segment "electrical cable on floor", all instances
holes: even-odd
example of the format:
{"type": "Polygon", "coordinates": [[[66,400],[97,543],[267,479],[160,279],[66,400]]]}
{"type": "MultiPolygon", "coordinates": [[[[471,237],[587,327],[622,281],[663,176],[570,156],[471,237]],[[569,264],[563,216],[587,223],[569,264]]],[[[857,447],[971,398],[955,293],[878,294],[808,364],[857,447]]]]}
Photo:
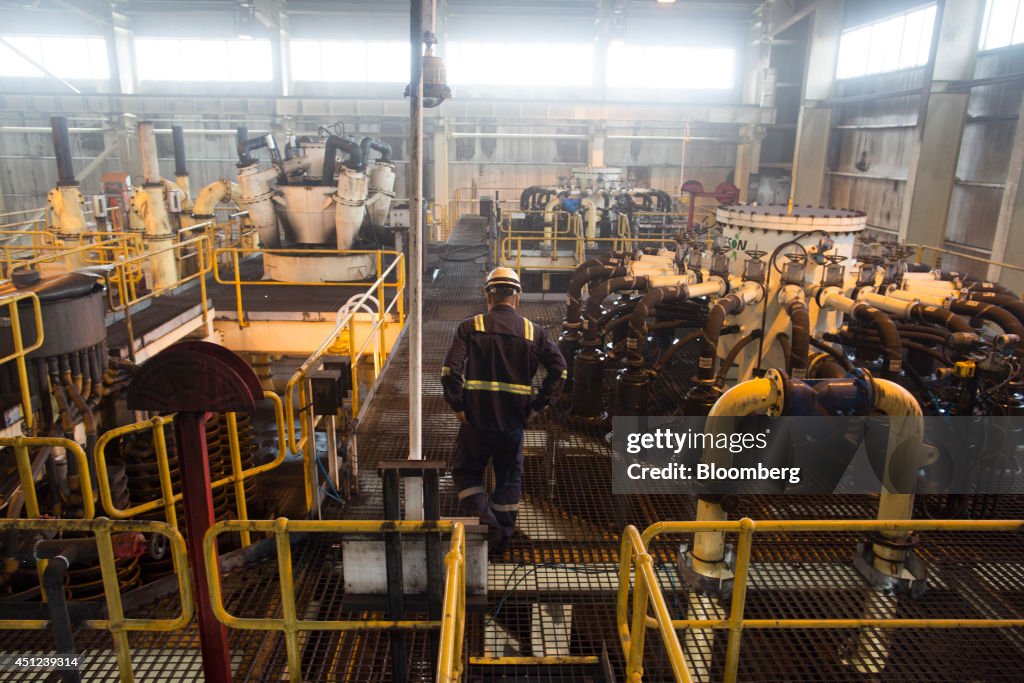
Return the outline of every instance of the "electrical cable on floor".
{"type": "Polygon", "coordinates": [[[324,489],[325,493],[334,500],[340,504],[345,505],[345,501],[343,500],[340,492],[335,488],[328,472],[325,466],[319,457],[316,457],[315,459],[329,489],[324,489]]]}
{"type": "Polygon", "coordinates": [[[569,571],[586,574],[613,574],[618,575],[619,570],[618,566],[607,569],[591,569],[560,563],[543,563],[533,565],[530,570],[525,573],[508,589],[508,583],[520,568],[528,566],[526,562],[519,562],[513,568],[506,580],[502,596],[488,619],[484,620],[484,626],[494,622],[503,608],[506,601],[525,579],[538,570],[543,568],[562,569],[569,571]]]}

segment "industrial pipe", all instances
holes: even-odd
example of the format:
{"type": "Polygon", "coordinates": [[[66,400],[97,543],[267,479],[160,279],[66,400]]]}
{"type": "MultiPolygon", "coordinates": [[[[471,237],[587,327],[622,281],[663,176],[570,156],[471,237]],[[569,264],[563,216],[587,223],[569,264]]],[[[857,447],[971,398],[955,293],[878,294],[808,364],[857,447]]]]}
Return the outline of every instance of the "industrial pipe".
{"type": "Polygon", "coordinates": [[[321,182],[326,185],[332,184],[337,164],[337,155],[339,151],[346,153],[346,158],[342,165],[354,171],[363,171],[366,166],[366,161],[363,155],[363,150],[359,143],[353,137],[332,135],[325,141],[325,153],[321,177],[321,182]]]}
{"type": "Polygon", "coordinates": [[[185,151],[184,130],[182,126],[172,126],[172,136],[173,150],[175,165],[175,182],[182,194],[182,206],[183,212],[187,214],[191,211],[192,203],[190,191],[190,184],[185,151]]]}
{"type": "MultiPolygon", "coordinates": [[[[66,117],[51,117],[51,127],[58,173],[58,183],[46,196],[51,209],[55,228],[59,238],[63,240],[69,249],[73,249],[79,245],[81,233],[86,230],[86,219],[82,208],[85,202],[73,170],[71,146],[66,117]]],[[[76,269],[85,266],[85,253],[76,251],[67,257],[69,268],[76,269]]]]}
{"type": "Polygon", "coordinates": [[[968,299],[997,305],[1010,313],[1019,321],[1024,323],[1024,302],[1010,295],[993,292],[971,292],[968,299]]]}
{"type": "MultiPolygon", "coordinates": [[[[1004,308],[995,305],[973,300],[955,300],[950,303],[950,313],[989,321],[1001,328],[1005,333],[1018,335],[1024,340],[1024,324],[1017,318],[1004,308]]],[[[965,322],[969,331],[973,331],[969,324],[965,322]]]]}
{"type": "Polygon", "coordinates": [[[192,208],[192,219],[203,220],[213,218],[215,214],[215,209],[218,204],[229,201],[238,205],[241,199],[241,189],[238,185],[226,178],[220,178],[201,189],[192,208]]]}
{"type": "Polygon", "coordinates": [[[171,245],[175,237],[171,226],[166,207],[165,189],[159,169],[155,134],[152,122],[139,122],[138,133],[144,184],[141,190],[137,190],[139,212],[142,217],[145,231],[144,240],[146,251],[152,254],[149,262],[150,268],[151,286],[154,291],[173,287],[178,281],[178,265],[174,250],[164,248],[171,245]]]}

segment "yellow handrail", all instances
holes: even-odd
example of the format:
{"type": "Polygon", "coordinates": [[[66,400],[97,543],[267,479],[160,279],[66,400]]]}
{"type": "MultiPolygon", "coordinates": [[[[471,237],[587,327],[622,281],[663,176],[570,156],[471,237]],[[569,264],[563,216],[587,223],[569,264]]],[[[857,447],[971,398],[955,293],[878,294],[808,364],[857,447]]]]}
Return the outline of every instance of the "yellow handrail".
{"type": "MultiPolygon", "coordinates": [[[[154,417],[148,420],[110,430],[100,436],[95,446],[94,452],[101,505],[108,515],[115,519],[130,519],[160,508],[164,509],[166,524],[177,530],[177,516],[174,505],[182,500],[182,494],[174,491],[164,429],[169,424],[173,423],[174,415],[154,417]],[[154,454],[159,474],[161,498],[126,508],[118,508],[114,503],[108,475],[106,449],[109,443],[128,434],[138,433],[147,430],[152,431],[154,454]]],[[[273,402],[278,441],[278,452],[272,461],[246,469],[242,468],[235,413],[227,413],[231,474],[211,482],[212,491],[232,483],[236,494],[236,512],[241,520],[247,519],[247,502],[244,485],[245,480],[278,467],[285,459],[287,452],[285,442],[284,413],[280,397],[273,392],[265,391],[263,397],[273,402]]],[[[245,534],[242,539],[245,546],[249,544],[250,538],[245,534]]]]}
{"type": "Polygon", "coordinates": [[[738,672],[742,631],[747,628],[853,629],[867,627],[881,629],[920,628],[1024,628],[1024,619],[967,618],[935,619],[744,619],[744,613],[753,535],[757,532],[793,533],[822,531],[833,532],[872,532],[889,531],[912,532],[935,531],[970,532],[1020,532],[1024,527],[1024,520],[776,520],[756,521],[745,518],[737,521],[694,521],[662,522],[651,525],[637,539],[635,527],[627,527],[623,537],[616,611],[620,641],[627,659],[627,673],[633,681],[642,681],[642,631],[648,627],[659,627],[677,681],[690,681],[688,670],[675,630],[680,629],[727,629],[729,633],[726,651],[724,681],[734,683],[738,672]],[[667,621],[671,633],[665,632],[667,610],[663,612],[657,605],[665,605],[654,569],[646,570],[651,561],[646,549],[651,541],[661,535],[694,532],[739,533],[737,547],[730,610],[728,619],[684,619],[667,621]],[[631,570],[638,562],[632,625],[628,621],[627,609],[631,570]],[[639,616],[637,612],[637,600],[644,602],[650,600],[655,606],[656,618],[647,617],[645,605],[639,616]]]}
{"type": "Polygon", "coordinates": [[[465,554],[465,538],[462,523],[451,521],[292,520],[280,518],[274,520],[222,521],[209,528],[203,540],[205,569],[210,590],[210,603],[216,618],[228,627],[242,630],[279,631],[284,634],[290,680],[296,683],[302,682],[299,631],[427,630],[441,629],[441,647],[437,681],[457,681],[455,672],[461,665],[461,638],[456,642],[455,636],[464,632],[465,604],[464,558],[465,554]],[[449,570],[443,602],[445,612],[441,620],[305,620],[299,618],[296,604],[289,532],[302,533],[451,533],[450,549],[445,561],[449,570]],[[225,609],[216,550],[217,539],[220,534],[244,531],[274,533],[276,546],[281,600],[281,618],[249,618],[232,615],[225,609]]]}
{"type": "MultiPolygon", "coordinates": [[[[85,619],[80,625],[93,629],[109,631],[113,639],[122,683],[135,682],[128,636],[129,631],[165,632],[182,630],[190,623],[194,610],[190,568],[183,538],[177,530],[161,522],[149,521],[114,521],[101,517],[89,520],[45,519],[0,519],[0,532],[15,531],[44,532],[87,532],[95,535],[105,598],[107,619],[85,619]],[[170,619],[140,618],[125,618],[122,603],[112,533],[160,534],[167,539],[177,581],[181,610],[177,617],[170,619]]],[[[50,620],[18,619],[0,619],[0,630],[45,630],[50,624],[50,620]]]]}
{"type": "Polygon", "coordinates": [[[35,478],[32,470],[29,449],[49,446],[63,448],[75,459],[79,475],[79,487],[82,497],[83,519],[92,519],[95,514],[95,507],[88,459],[82,447],[76,442],[65,438],[49,437],[14,437],[12,438],[0,438],[0,447],[12,447],[15,454],[21,487],[24,497],[27,517],[38,518],[41,514],[35,489],[35,478]]]}
{"type": "Polygon", "coordinates": [[[129,356],[134,359],[135,355],[135,343],[131,315],[132,307],[151,298],[157,297],[195,280],[199,282],[201,312],[203,322],[209,321],[209,310],[206,286],[206,275],[213,269],[209,258],[210,246],[209,237],[204,234],[179,242],[175,242],[158,249],[152,249],[138,255],[113,262],[105,274],[109,310],[116,312],[124,311],[126,327],[129,341],[129,356]],[[161,287],[154,287],[144,294],[139,294],[136,284],[138,279],[130,276],[142,269],[144,263],[150,262],[154,256],[170,251],[179,250],[191,246],[195,247],[199,262],[197,272],[187,275],[181,275],[180,262],[192,256],[183,257],[180,252],[175,256],[179,263],[179,275],[176,280],[161,287]],[[113,295],[117,291],[117,299],[116,304],[113,295]]]}
{"type": "MultiPolygon", "coordinates": [[[[335,326],[320,345],[293,374],[286,385],[284,394],[285,422],[288,429],[288,446],[292,453],[302,452],[309,434],[298,437],[296,432],[295,419],[296,387],[299,387],[301,405],[306,406],[307,402],[303,400],[305,380],[307,375],[334,345],[341,335],[355,320],[359,307],[364,304],[374,291],[383,298],[383,286],[396,287],[395,299],[385,309],[382,298],[378,298],[378,309],[374,329],[384,322],[387,314],[393,306],[397,307],[399,317],[396,323],[404,325],[404,307],[401,296],[405,286],[404,256],[395,252],[383,252],[397,255],[395,259],[351,306],[349,311],[335,326]],[[392,283],[386,281],[393,271],[397,276],[396,282],[392,283]]],[[[355,378],[355,368],[353,364],[353,375],[355,378]]]]}
{"type": "Polygon", "coordinates": [[[0,366],[12,360],[16,363],[19,385],[21,408],[26,430],[31,430],[34,426],[34,416],[31,403],[31,396],[25,359],[27,355],[40,348],[44,340],[44,334],[40,303],[36,294],[32,292],[21,292],[0,297],[0,305],[7,306],[12,338],[13,352],[0,359],[0,366]],[[36,335],[36,340],[31,344],[26,346],[23,339],[20,315],[17,304],[24,300],[30,300],[32,304],[36,335]]]}

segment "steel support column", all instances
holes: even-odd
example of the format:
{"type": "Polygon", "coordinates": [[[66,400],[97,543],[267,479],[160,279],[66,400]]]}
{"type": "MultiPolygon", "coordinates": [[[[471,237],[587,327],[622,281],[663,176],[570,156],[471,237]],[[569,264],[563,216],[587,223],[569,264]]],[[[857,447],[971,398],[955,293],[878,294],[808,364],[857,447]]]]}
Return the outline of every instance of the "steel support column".
{"type": "Polygon", "coordinates": [[[822,204],[825,190],[828,148],[832,121],[832,105],[827,101],[832,97],[838,56],[839,41],[842,33],[843,0],[824,0],[816,4],[813,14],[802,103],[797,128],[793,167],[793,182],[792,199],[795,204],[817,206],[822,204]]]}
{"type": "Polygon", "coordinates": [[[985,4],[970,0],[947,0],[939,3],[932,49],[933,59],[930,79],[926,73],[916,138],[912,151],[900,220],[899,238],[907,242],[940,245],[944,242],[970,91],[948,92],[945,87],[951,82],[968,80],[973,77],[985,4]]]}

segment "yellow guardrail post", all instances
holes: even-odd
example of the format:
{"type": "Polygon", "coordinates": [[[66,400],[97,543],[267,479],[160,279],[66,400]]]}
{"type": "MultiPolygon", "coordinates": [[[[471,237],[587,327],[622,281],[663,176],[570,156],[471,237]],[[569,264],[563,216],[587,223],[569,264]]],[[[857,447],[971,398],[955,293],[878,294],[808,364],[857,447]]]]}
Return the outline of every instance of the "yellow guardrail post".
{"type": "MultiPolygon", "coordinates": [[[[245,480],[242,466],[236,414],[232,411],[225,415],[228,437],[231,467],[238,519],[244,520],[248,519],[247,512],[247,504],[244,484],[245,480]]],[[[242,547],[247,546],[251,544],[250,534],[246,529],[240,533],[242,547]]]]}
{"type": "Polygon", "coordinates": [[[234,281],[236,296],[238,321],[240,327],[245,327],[249,324],[245,321],[242,297],[241,279],[239,261],[239,255],[237,250],[231,250],[234,276],[234,281]]]}
{"type": "Polygon", "coordinates": [[[725,683],[735,683],[738,672],[744,613],[752,546],[752,540],[756,522],[744,517],[739,523],[740,529],[736,552],[734,580],[729,619],[729,634],[727,646],[724,676],[725,683]]]}
{"type": "Polygon", "coordinates": [[[124,623],[124,617],[118,580],[116,562],[113,551],[109,520],[105,520],[95,531],[99,563],[107,606],[109,629],[113,638],[122,683],[133,683],[135,679],[132,664],[130,646],[124,623]]]}
{"type": "Polygon", "coordinates": [[[298,618],[296,613],[290,544],[287,530],[288,520],[284,518],[278,518],[274,523],[275,546],[277,551],[278,571],[281,587],[281,607],[284,635],[286,643],[289,677],[292,683],[302,683],[301,660],[298,639],[298,618]]]}
{"type": "Polygon", "coordinates": [[[29,448],[46,446],[64,448],[69,457],[74,457],[79,472],[83,511],[83,519],[92,519],[95,514],[95,505],[88,459],[82,447],[76,442],[65,438],[51,437],[14,437],[0,439],[0,447],[8,446],[14,449],[21,487],[25,500],[25,508],[28,517],[40,517],[41,513],[36,495],[34,477],[31,467],[29,448]]]}

